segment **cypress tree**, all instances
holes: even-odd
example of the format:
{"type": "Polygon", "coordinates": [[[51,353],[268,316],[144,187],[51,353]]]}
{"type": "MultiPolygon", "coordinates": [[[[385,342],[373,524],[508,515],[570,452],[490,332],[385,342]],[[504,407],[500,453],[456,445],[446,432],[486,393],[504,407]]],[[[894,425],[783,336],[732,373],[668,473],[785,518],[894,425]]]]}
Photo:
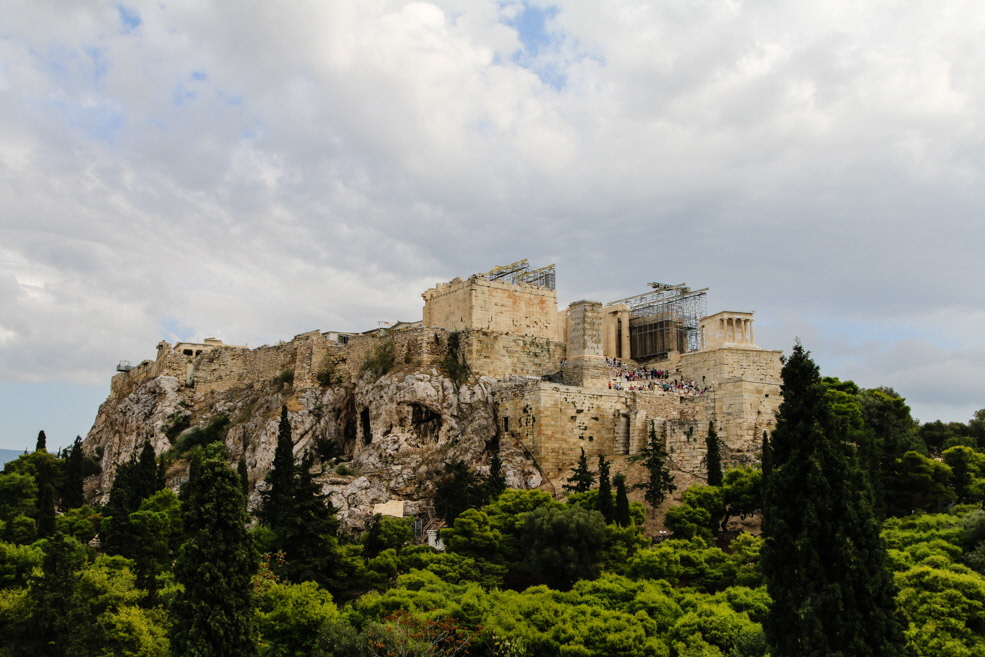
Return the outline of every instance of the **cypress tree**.
{"type": "Polygon", "coordinates": [[[52,536],[55,531],[56,517],[54,485],[48,481],[38,481],[38,491],[37,506],[38,510],[37,523],[37,537],[42,538],[52,536]]]}
{"type": "Polygon", "coordinates": [[[614,520],[617,525],[621,527],[628,527],[631,523],[630,511],[624,474],[620,473],[614,477],[613,482],[616,488],[616,494],[614,514],[614,520]]]}
{"type": "Polygon", "coordinates": [[[140,503],[151,496],[163,487],[159,483],[158,470],[155,450],[149,441],[145,441],[138,459],[133,480],[133,499],[135,503],[133,510],[139,507],[140,503]]]}
{"type": "Polygon", "coordinates": [[[485,482],[480,481],[464,461],[460,460],[446,465],[445,474],[436,484],[434,503],[436,511],[450,526],[461,513],[470,508],[477,508],[483,505],[488,499],[488,490],[485,482]]]}
{"type": "Polygon", "coordinates": [[[257,568],[258,558],[246,528],[247,512],[239,478],[225,463],[226,452],[223,446],[213,444],[194,454],[188,482],[184,485],[183,524],[190,538],[180,549],[174,568],[175,579],[184,586],[174,601],[171,617],[174,622],[171,632],[172,653],[189,657],[223,657],[232,655],[248,657],[257,655],[257,636],[254,626],[252,577],[257,568]]]}
{"type": "Polygon", "coordinates": [[[502,469],[502,463],[500,459],[498,451],[494,451],[490,463],[490,469],[488,478],[486,482],[487,494],[487,501],[492,501],[499,497],[507,488],[506,479],[502,469]]]}
{"type": "Polygon", "coordinates": [[[342,575],[342,556],[336,536],[339,525],[334,506],[325,499],[310,473],[312,461],[307,457],[296,469],[295,493],[293,503],[294,511],[286,527],[282,528],[281,545],[285,554],[285,563],[278,573],[292,582],[312,581],[329,590],[338,597],[339,581],[342,575]]]}
{"type": "Polygon", "coordinates": [[[720,445],[713,421],[709,421],[708,433],[706,438],[707,454],[706,458],[707,468],[707,483],[711,486],[721,486],[723,479],[723,475],[721,463],[721,458],[720,445]]]}
{"type": "Polygon", "coordinates": [[[587,457],[583,448],[581,448],[580,458],[576,467],[571,477],[567,479],[567,483],[563,484],[563,489],[575,493],[581,493],[589,491],[596,480],[589,467],[587,457]]]}
{"type": "Polygon", "coordinates": [[[11,643],[13,655],[45,657],[73,657],[91,654],[84,646],[83,635],[93,619],[86,618],[85,607],[87,602],[80,599],[79,583],[81,572],[85,565],[85,552],[82,546],[73,538],[59,534],[43,543],[44,555],[40,574],[32,578],[27,593],[31,611],[25,626],[12,628],[17,639],[11,643]]]}
{"type": "Polygon", "coordinates": [[[844,438],[844,423],[837,422],[828,405],[817,367],[798,342],[782,370],[783,400],[777,415],[777,424],[765,450],[762,568],[773,603],[764,625],[772,657],[888,657],[904,654],[901,625],[896,614],[893,583],[873,512],[871,494],[856,460],[855,447],[844,438]]]}
{"type": "Polygon", "coordinates": [[[288,526],[294,513],[293,503],[294,495],[295,465],[293,451],[293,437],[286,406],[282,406],[282,410],[278,430],[278,439],[271,471],[265,476],[268,487],[263,496],[260,515],[265,524],[277,533],[282,534],[288,526]]]}
{"type": "Polygon", "coordinates": [[[106,509],[106,517],[101,530],[103,545],[107,552],[132,558],[137,548],[135,535],[129,515],[138,510],[142,502],[162,488],[154,450],[149,441],[145,441],[138,458],[118,467],[106,509]]]}
{"type": "Polygon", "coordinates": [[[610,474],[610,464],[601,453],[598,458],[599,485],[598,490],[597,505],[597,509],[603,516],[607,524],[612,523],[614,519],[614,513],[610,474]]]}
{"type": "Polygon", "coordinates": [[[248,492],[249,486],[248,470],[245,455],[239,459],[237,466],[237,473],[240,478],[242,489],[245,496],[248,492]]]}
{"type": "Polygon", "coordinates": [[[64,477],[61,494],[61,506],[63,510],[67,510],[82,507],[85,503],[83,485],[84,487],[85,469],[84,456],[81,445],[81,439],[78,435],[66,457],[64,477]]]}
{"type": "Polygon", "coordinates": [[[37,438],[35,451],[46,451],[46,435],[44,430],[40,430],[37,438]]]}
{"type": "Polygon", "coordinates": [[[637,454],[628,459],[630,463],[642,462],[648,474],[647,480],[632,487],[636,490],[644,490],[644,499],[655,509],[663,502],[667,495],[677,489],[669,465],[669,456],[662,442],[657,436],[651,424],[647,445],[637,454]]]}

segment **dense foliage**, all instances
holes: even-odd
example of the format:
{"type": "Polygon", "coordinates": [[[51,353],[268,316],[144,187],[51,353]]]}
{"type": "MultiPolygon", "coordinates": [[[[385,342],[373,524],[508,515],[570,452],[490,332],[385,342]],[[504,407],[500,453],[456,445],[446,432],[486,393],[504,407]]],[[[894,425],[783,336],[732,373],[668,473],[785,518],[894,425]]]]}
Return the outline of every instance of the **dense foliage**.
{"type": "MultiPolygon", "coordinates": [[[[767,584],[777,571],[761,567],[765,547],[756,523],[763,505],[763,472],[752,467],[724,470],[720,484],[691,486],[663,518],[670,536],[656,541],[644,534],[645,506],[628,500],[618,458],[607,456],[577,477],[592,484],[561,502],[544,491],[506,490],[500,464],[491,464],[489,477],[479,477],[463,463],[450,463],[442,484],[451,520],[441,534],[444,552],[422,545],[411,520],[378,516],[362,536],[340,535],[332,507],[318,493],[313,462],[282,447],[267,489],[277,480],[280,505],[251,520],[245,514],[242,477],[229,468],[221,445],[188,429],[192,473],[180,496],[161,487],[152,451],[121,467],[107,508],[87,508],[78,498],[78,468],[90,475],[95,464],[85,458],[78,443],[58,456],[41,449],[9,463],[0,476],[0,628],[0,656],[73,655],[148,657],[206,654],[293,656],[376,655],[766,657],[775,609],[767,584]]],[[[915,423],[901,398],[887,389],[863,390],[851,383],[824,378],[811,393],[827,402],[831,415],[797,431],[799,444],[783,446],[783,426],[767,442],[767,476],[782,477],[793,450],[806,450],[816,438],[841,436],[831,453],[805,456],[812,469],[831,459],[841,478],[806,475],[785,493],[767,492],[768,502],[784,521],[821,523],[799,545],[819,566],[807,566],[816,578],[836,535],[876,526],[873,514],[845,513],[824,495],[847,485],[880,490],[869,497],[880,515],[884,564],[881,591],[891,593],[899,613],[902,644],[896,655],[969,657],[985,654],[985,510],[985,411],[966,424],[915,423]],[[834,525],[838,514],[852,516],[847,528],[834,525]]],[[[652,435],[640,460],[651,477],[642,487],[649,503],[659,504],[672,489],[662,444],[652,435]]],[[[869,586],[873,566],[856,550],[853,577],[869,586]]],[[[848,594],[825,608],[835,618],[848,613],[848,594]]],[[[289,421],[282,429],[285,446],[291,442],[289,421]]],[[[871,534],[852,550],[874,546],[871,534]]]]}
{"type": "Polygon", "coordinates": [[[895,608],[894,591],[884,549],[880,542],[867,478],[862,474],[848,428],[831,409],[816,366],[798,342],[782,369],[783,399],[778,411],[776,427],[766,446],[771,456],[763,483],[763,531],[765,538],[762,567],[773,603],[765,628],[773,657],[877,656],[894,657],[902,652],[902,634],[895,608]]]}

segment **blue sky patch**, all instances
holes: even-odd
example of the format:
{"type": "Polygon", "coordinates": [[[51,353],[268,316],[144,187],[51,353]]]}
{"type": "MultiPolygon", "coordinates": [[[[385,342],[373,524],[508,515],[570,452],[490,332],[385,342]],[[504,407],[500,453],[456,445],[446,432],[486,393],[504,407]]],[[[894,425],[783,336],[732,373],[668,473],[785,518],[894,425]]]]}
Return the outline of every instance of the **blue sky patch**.
{"type": "Polygon", "coordinates": [[[519,39],[523,46],[522,50],[517,50],[512,56],[513,63],[536,73],[542,82],[557,90],[563,88],[566,82],[566,78],[557,65],[543,60],[540,56],[557,48],[557,44],[560,40],[559,35],[552,35],[548,30],[548,21],[560,12],[557,7],[540,7],[524,3],[522,11],[513,18],[502,22],[516,30],[519,39]]]}
{"type": "Polygon", "coordinates": [[[117,5],[118,14],[122,25],[122,29],[121,33],[128,34],[141,24],[141,20],[139,14],[134,10],[129,9],[121,5],[117,5]]]}
{"type": "Polygon", "coordinates": [[[187,341],[191,339],[195,329],[182,323],[179,319],[171,316],[165,316],[160,321],[160,327],[166,338],[172,341],[187,341]]]}
{"type": "Polygon", "coordinates": [[[554,7],[545,8],[535,7],[525,4],[524,9],[510,24],[516,29],[519,37],[524,46],[524,53],[530,57],[535,57],[540,53],[541,49],[551,44],[551,37],[547,31],[547,20],[558,14],[558,9],[554,7]]]}

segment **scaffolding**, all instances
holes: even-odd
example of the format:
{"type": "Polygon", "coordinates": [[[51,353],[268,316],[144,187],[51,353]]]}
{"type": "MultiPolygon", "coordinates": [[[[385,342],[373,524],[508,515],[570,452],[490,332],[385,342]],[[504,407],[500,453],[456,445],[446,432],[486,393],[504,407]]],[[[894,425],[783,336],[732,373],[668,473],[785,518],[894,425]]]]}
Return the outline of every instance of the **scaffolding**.
{"type": "Polygon", "coordinates": [[[706,289],[692,290],[683,284],[650,283],[651,291],[643,294],[613,302],[613,304],[627,304],[630,317],[629,324],[631,359],[638,361],[666,358],[670,351],[686,352],[696,351],[701,348],[700,321],[707,313],[706,289]]]}
{"type": "Polygon", "coordinates": [[[556,289],[555,265],[553,264],[531,271],[527,258],[509,265],[499,266],[484,274],[488,281],[503,280],[513,284],[524,283],[552,290],[556,289]]]}

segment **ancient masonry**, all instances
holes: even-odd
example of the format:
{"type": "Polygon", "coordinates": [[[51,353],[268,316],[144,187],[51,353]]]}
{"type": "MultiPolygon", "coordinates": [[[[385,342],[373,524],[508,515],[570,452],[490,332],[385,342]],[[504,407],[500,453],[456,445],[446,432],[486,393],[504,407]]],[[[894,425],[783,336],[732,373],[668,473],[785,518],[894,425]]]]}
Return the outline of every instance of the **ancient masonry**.
{"type": "Polygon", "coordinates": [[[472,371],[499,379],[494,395],[503,434],[520,442],[528,450],[548,479],[557,480],[568,474],[583,447],[588,455],[631,455],[638,452],[652,434],[664,442],[679,472],[705,477],[705,439],[709,422],[713,422],[724,448],[726,465],[757,463],[763,434],[772,428],[780,398],[781,352],[762,349],[754,344],[752,312],[720,312],[709,316],[702,312],[706,290],[693,291],[684,285],[650,284],[652,291],[616,302],[578,301],[558,311],[552,266],[531,272],[524,261],[439,285],[425,292],[424,327],[461,332],[472,371]],[[660,373],[661,378],[625,377],[632,372],[660,373]]]}
{"type": "MultiPolygon", "coordinates": [[[[322,388],[334,381],[355,381],[365,373],[363,364],[385,343],[401,368],[434,373],[446,368],[450,342],[456,343],[469,380],[483,385],[493,405],[498,444],[522,450],[537,465],[545,484],[557,490],[584,448],[587,455],[628,456],[637,452],[654,435],[667,446],[675,470],[693,482],[705,477],[705,436],[712,421],[723,444],[723,461],[728,465],[757,463],[763,432],[771,430],[780,400],[780,352],[762,349],[754,344],[752,311],[705,314],[705,291],[651,282],[649,292],[615,302],[579,301],[558,309],[553,265],[533,271],[524,261],[440,284],[424,292],[423,320],[357,334],[314,331],[298,335],[286,344],[248,349],[210,338],[201,343],[159,344],[156,360],[125,368],[113,379],[111,398],[124,399],[133,389],[157,377],[171,377],[198,394],[268,384],[272,380],[290,378],[295,392],[322,388]]],[[[357,454],[377,432],[366,408],[354,408],[345,436],[347,453],[357,454]]],[[[135,443],[119,453],[138,449],[135,443]]]]}

